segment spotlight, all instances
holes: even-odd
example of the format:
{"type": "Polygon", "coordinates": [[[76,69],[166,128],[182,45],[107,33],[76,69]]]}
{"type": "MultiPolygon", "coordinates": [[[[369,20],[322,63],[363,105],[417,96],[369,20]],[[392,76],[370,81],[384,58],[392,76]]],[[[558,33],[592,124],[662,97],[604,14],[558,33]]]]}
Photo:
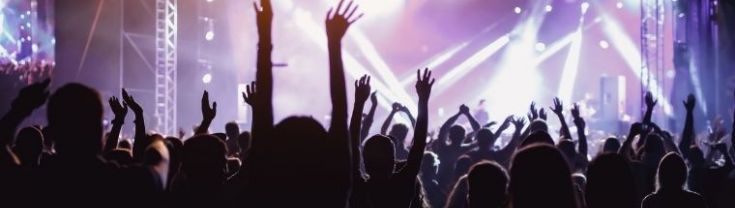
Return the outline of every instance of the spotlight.
{"type": "Polygon", "coordinates": [[[623,4],[622,2],[617,2],[616,6],[618,9],[622,9],[624,5],[623,4]]]}
{"type": "Polygon", "coordinates": [[[214,36],[214,32],[212,31],[207,31],[205,34],[205,38],[208,42],[209,41],[213,40],[214,36]]]}
{"type": "Polygon", "coordinates": [[[603,49],[607,49],[609,47],[609,43],[607,41],[603,40],[602,39],[599,43],[599,46],[603,49]]]}
{"type": "Polygon", "coordinates": [[[539,42],[535,44],[535,47],[536,51],[541,52],[545,50],[546,48],[546,44],[542,43],[543,42],[539,42]]]}
{"type": "Polygon", "coordinates": [[[202,82],[205,84],[209,84],[212,80],[212,76],[211,73],[207,73],[205,74],[204,74],[202,78],[202,82]]]}
{"type": "Polygon", "coordinates": [[[550,5],[546,5],[545,7],[545,11],[547,12],[551,12],[553,9],[554,8],[550,5]]]}
{"type": "Polygon", "coordinates": [[[585,14],[589,8],[589,6],[590,6],[588,2],[583,2],[581,5],[581,10],[582,14],[585,14]]]}
{"type": "Polygon", "coordinates": [[[214,1],[212,0],[206,0],[206,2],[210,3],[214,1]]]}
{"type": "Polygon", "coordinates": [[[520,14],[522,11],[523,10],[519,7],[515,7],[514,10],[514,11],[516,14],[520,14]]]}

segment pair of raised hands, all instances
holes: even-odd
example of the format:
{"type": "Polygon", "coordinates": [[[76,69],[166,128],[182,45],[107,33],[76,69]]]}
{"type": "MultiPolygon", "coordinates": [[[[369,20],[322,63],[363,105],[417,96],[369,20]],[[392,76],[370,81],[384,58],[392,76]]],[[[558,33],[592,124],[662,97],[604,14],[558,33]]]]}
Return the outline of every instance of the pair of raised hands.
{"type": "Polygon", "coordinates": [[[113,96],[108,100],[108,102],[115,116],[115,120],[112,122],[123,122],[127,113],[129,108],[134,112],[136,116],[143,116],[143,110],[141,106],[135,101],[134,97],[129,94],[125,89],[122,89],[122,95],[123,101],[121,102],[117,97],[113,96]]]}

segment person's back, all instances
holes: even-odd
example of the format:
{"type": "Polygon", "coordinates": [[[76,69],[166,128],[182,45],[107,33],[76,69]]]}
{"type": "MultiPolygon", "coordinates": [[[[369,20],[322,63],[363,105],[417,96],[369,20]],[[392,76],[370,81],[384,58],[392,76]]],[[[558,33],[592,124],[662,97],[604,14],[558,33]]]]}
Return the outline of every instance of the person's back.
{"type": "Polygon", "coordinates": [[[512,207],[517,208],[551,207],[560,208],[573,208],[577,207],[571,176],[570,170],[561,152],[551,145],[543,144],[533,144],[518,151],[513,157],[510,172],[509,195],[510,193],[512,207]]]}
{"type": "Polygon", "coordinates": [[[102,148],[102,104],[96,91],[80,84],[67,84],[56,91],[49,100],[47,111],[49,133],[55,141],[56,157],[43,166],[42,182],[43,186],[39,189],[48,200],[38,201],[38,203],[61,207],[125,206],[138,204],[142,193],[147,193],[153,185],[149,183],[152,176],[144,169],[138,168],[121,168],[102,159],[99,154],[102,148]],[[129,194],[129,200],[122,203],[115,202],[118,194],[129,194]]]}
{"type": "Polygon", "coordinates": [[[687,168],[682,158],[674,153],[669,153],[663,158],[659,164],[657,178],[658,184],[657,191],[649,195],[642,201],[642,206],[644,208],[684,207],[690,208],[707,207],[703,197],[696,193],[683,189],[687,178],[687,168]]]}
{"type": "Polygon", "coordinates": [[[184,143],[183,152],[182,171],[171,186],[171,194],[172,198],[170,204],[175,207],[184,206],[196,207],[207,206],[213,206],[220,207],[229,204],[225,187],[226,178],[225,171],[226,153],[227,153],[225,144],[221,140],[210,135],[199,135],[189,139],[184,143]]]}
{"type": "Polygon", "coordinates": [[[587,171],[587,182],[585,190],[586,203],[588,208],[628,208],[639,207],[638,197],[636,193],[635,179],[631,169],[624,157],[615,153],[605,153],[598,156],[591,162],[587,171]]]}
{"type": "Polygon", "coordinates": [[[370,178],[362,184],[354,184],[357,186],[364,186],[364,198],[362,203],[367,204],[368,207],[407,207],[411,204],[411,200],[416,193],[415,186],[416,180],[415,176],[408,174],[408,171],[394,170],[394,163],[395,157],[393,141],[387,137],[380,135],[375,135],[367,140],[364,147],[365,169],[370,178]]]}
{"type": "Polygon", "coordinates": [[[488,162],[486,161],[475,164],[471,169],[468,175],[468,186],[469,190],[467,198],[468,202],[470,208],[493,207],[503,207],[507,201],[507,197],[506,190],[508,182],[508,177],[506,171],[501,166],[494,162],[488,162]]]}

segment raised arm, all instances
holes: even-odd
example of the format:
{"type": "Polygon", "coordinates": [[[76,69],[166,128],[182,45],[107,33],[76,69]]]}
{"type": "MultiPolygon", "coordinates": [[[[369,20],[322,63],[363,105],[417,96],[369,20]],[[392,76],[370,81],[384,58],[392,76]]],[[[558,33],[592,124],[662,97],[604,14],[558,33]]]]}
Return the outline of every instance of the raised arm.
{"type": "Polygon", "coordinates": [[[558,97],[553,100],[554,105],[551,109],[557,116],[559,120],[561,126],[560,128],[560,132],[561,136],[566,138],[568,139],[572,139],[569,129],[563,114],[563,105],[559,98],[558,97]]]}
{"type": "Polygon", "coordinates": [[[344,189],[345,196],[340,197],[346,201],[342,205],[347,203],[349,189],[352,183],[352,167],[358,165],[352,163],[351,145],[350,136],[348,132],[347,117],[347,98],[344,69],[342,55],[341,41],[351,24],[363,15],[353,17],[358,7],[354,6],[352,2],[348,3],[344,9],[342,7],[345,0],[341,0],[336,9],[330,9],[325,20],[328,46],[329,62],[330,69],[329,74],[332,109],[331,118],[331,124],[329,130],[329,136],[337,151],[337,155],[334,155],[335,161],[335,167],[334,178],[335,184],[344,189]]]}
{"type": "Polygon", "coordinates": [[[579,106],[578,104],[574,104],[573,108],[571,110],[575,125],[577,127],[578,143],[579,141],[578,153],[583,156],[583,159],[587,160],[588,151],[588,147],[586,134],[585,131],[586,127],[586,123],[582,117],[580,115],[579,106]]]}
{"type": "Polygon", "coordinates": [[[479,131],[481,127],[481,126],[470,112],[470,108],[465,105],[461,105],[460,108],[460,113],[467,117],[468,120],[473,130],[473,132],[479,131]]]}
{"type": "Polygon", "coordinates": [[[694,129],[693,110],[696,104],[696,98],[691,94],[687,96],[687,100],[683,101],[683,104],[686,110],[686,118],[684,128],[682,133],[682,137],[679,144],[679,149],[685,159],[689,159],[689,148],[691,147],[693,140],[695,136],[694,129]]]}
{"type": "Polygon", "coordinates": [[[416,122],[416,120],[407,107],[403,106],[402,105],[400,111],[406,114],[406,115],[411,123],[411,127],[414,128],[415,128],[416,122]]]}
{"type": "Polygon", "coordinates": [[[633,160],[634,153],[632,145],[632,143],[634,139],[637,135],[641,134],[643,125],[640,123],[635,123],[630,126],[629,132],[625,140],[621,146],[619,150],[619,154],[626,158],[630,160],[633,160]]]}
{"type": "Polygon", "coordinates": [[[387,135],[388,134],[388,130],[396,113],[399,112],[402,107],[402,105],[396,102],[394,103],[393,103],[391,112],[389,114],[384,122],[383,122],[380,133],[383,135],[387,135]]]}
{"type": "Polygon", "coordinates": [[[364,118],[362,122],[362,124],[359,143],[361,144],[364,139],[367,138],[371,128],[374,121],[374,117],[377,106],[377,101],[376,92],[372,92],[370,96],[371,105],[370,109],[368,113],[364,118]]]}
{"type": "Polygon", "coordinates": [[[111,108],[115,116],[111,123],[112,123],[112,128],[104,146],[104,152],[108,152],[114,150],[117,146],[121,130],[124,123],[126,114],[127,114],[128,108],[127,104],[123,102],[122,105],[118,98],[113,96],[108,101],[111,108]]]}
{"type": "Polygon", "coordinates": [[[647,124],[651,123],[652,118],[651,120],[653,110],[658,101],[653,98],[653,94],[651,92],[647,92],[644,98],[645,99],[645,103],[647,107],[643,120],[643,124],[647,124]]]}
{"type": "Polygon", "coordinates": [[[48,88],[51,80],[46,80],[42,82],[32,84],[22,89],[21,90],[18,95],[12,102],[10,111],[0,118],[0,168],[6,165],[18,165],[10,148],[13,142],[17,128],[26,117],[30,116],[33,111],[45,103],[49,95],[48,88]]]}
{"type": "Polygon", "coordinates": [[[135,114],[135,118],[134,122],[135,126],[135,131],[133,149],[133,156],[136,161],[141,162],[143,161],[143,155],[147,146],[150,144],[149,138],[147,137],[146,133],[144,117],[142,108],[128,92],[123,88],[123,100],[135,114]]]}
{"type": "Polygon", "coordinates": [[[359,179],[361,175],[360,169],[361,159],[360,148],[361,140],[360,136],[361,132],[361,124],[362,120],[361,118],[365,103],[368,98],[370,94],[370,77],[366,75],[355,81],[355,98],[354,103],[353,110],[350,123],[350,134],[351,142],[353,178],[359,179]]]}
{"type": "Polygon", "coordinates": [[[273,94],[272,52],[273,48],[271,34],[272,30],[273,12],[271,0],[261,0],[259,7],[256,2],[253,4],[256,15],[256,20],[258,35],[257,55],[256,66],[256,81],[251,85],[253,89],[257,88],[257,99],[253,99],[250,104],[253,109],[253,114],[252,135],[253,133],[252,147],[256,147],[260,143],[258,138],[268,138],[268,135],[273,128],[274,123],[272,102],[273,94]]]}
{"type": "Polygon", "coordinates": [[[419,98],[418,105],[418,113],[417,124],[414,131],[413,144],[409,152],[407,163],[405,168],[400,171],[403,172],[411,177],[416,177],[420,169],[421,164],[426,145],[426,141],[428,129],[428,103],[432,87],[434,83],[434,80],[431,76],[431,71],[424,69],[423,76],[420,69],[417,73],[417,77],[416,90],[419,98]]]}
{"type": "Polygon", "coordinates": [[[200,124],[196,130],[195,135],[203,134],[207,134],[208,132],[209,127],[211,124],[216,115],[217,108],[217,104],[218,103],[214,102],[211,107],[209,101],[209,96],[207,91],[204,91],[203,96],[202,94],[201,104],[202,120],[200,124]]]}
{"type": "Polygon", "coordinates": [[[512,116],[509,116],[510,120],[509,121],[513,124],[514,128],[514,131],[513,136],[510,142],[504,147],[500,150],[500,154],[503,160],[509,160],[512,154],[520,144],[522,141],[521,135],[526,122],[524,118],[522,116],[514,119],[512,116]]]}

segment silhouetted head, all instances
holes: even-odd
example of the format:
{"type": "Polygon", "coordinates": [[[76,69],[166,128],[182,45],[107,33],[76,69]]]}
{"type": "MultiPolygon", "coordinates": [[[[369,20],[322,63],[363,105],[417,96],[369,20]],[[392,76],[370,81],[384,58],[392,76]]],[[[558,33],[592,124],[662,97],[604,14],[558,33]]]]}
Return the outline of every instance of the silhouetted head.
{"type": "Polygon", "coordinates": [[[651,167],[655,166],[661,159],[664,156],[665,152],[663,144],[661,137],[655,134],[647,136],[643,146],[642,151],[642,160],[651,167]]]}
{"type": "Polygon", "coordinates": [[[183,153],[182,170],[186,175],[189,178],[195,181],[207,181],[215,183],[223,181],[225,178],[226,156],[226,148],[224,143],[219,139],[210,135],[199,135],[191,138],[184,142],[183,153]]]}
{"type": "Polygon", "coordinates": [[[394,172],[395,155],[393,142],[388,137],[381,135],[375,135],[366,140],[364,147],[363,154],[365,169],[366,173],[370,176],[371,179],[388,179],[394,172]]]}
{"type": "Polygon", "coordinates": [[[621,146],[621,145],[620,141],[616,138],[607,138],[604,143],[603,148],[603,153],[617,153],[619,150],[621,146]]]}
{"type": "MultiPolygon", "coordinates": [[[[406,138],[409,130],[407,126],[405,124],[397,123],[393,125],[392,126],[388,136],[390,136],[395,139],[396,139],[396,142],[401,142],[405,141],[406,138]]],[[[402,145],[402,144],[403,143],[399,144],[402,145]]]]}
{"type": "Polygon", "coordinates": [[[466,155],[461,155],[457,160],[455,164],[454,172],[455,176],[461,176],[467,174],[469,170],[472,165],[472,159],[470,156],[466,155]]]}
{"type": "Polygon", "coordinates": [[[435,153],[428,151],[427,150],[424,154],[422,162],[421,172],[421,176],[425,178],[432,179],[436,177],[437,172],[439,168],[440,162],[437,155],[435,153]]]}
{"type": "Polygon", "coordinates": [[[632,170],[623,156],[615,153],[603,153],[595,158],[589,165],[587,172],[587,184],[585,190],[586,201],[589,208],[629,208],[638,207],[635,180],[632,170]]]}
{"type": "Polygon", "coordinates": [[[182,141],[178,138],[174,137],[165,137],[165,143],[166,147],[169,153],[169,173],[168,178],[172,180],[177,174],[179,172],[184,155],[184,145],[182,141]]]}
{"type": "Polygon", "coordinates": [[[225,133],[227,134],[228,140],[231,139],[237,139],[240,133],[239,125],[235,122],[228,122],[225,126],[225,133]]]}
{"type": "Polygon", "coordinates": [[[102,146],[103,127],[102,125],[103,107],[99,95],[95,90],[83,85],[74,83],[65,85],[58,89],[50,98],[47,107],[47,116],[49,132],[51,136],[55,141],[55,149],[59,155],[65,155],[89,157],[94,157],[100,153],[102,146]]]}
{"type": "Polygon", "coordinates": [[[535,119],[537,120],[532,121],[529,126],[531,134],[532,133],[540,131],[548,132],[548,126],[546,122],[544,120],[540,119],[535,119]]]}
{"type": "Polygon", "coordinates": [[[27,127],[20,130],[17,136],[15,145],[13,149],[21,163],[21,165],[25,166],[34,167],[38,165],[41,154],[43,150],[43,135],[37,128],[33,127],[27,127]]]}
{"type": "Polygon", "coordinates": [[[554,145],[554,142],[550,135],[545,131],[536,131],[527,136],[522,142],[519,148],[519,149],[534,144],[541,144],[554,145]]]}
{"type": "Polygon", "coordinates": [[[576,202],[570,170],[561,152],[551,145],[543,144],[535,144],[522,149],[515,154],[512,161],[510,173],[511,179],[509,187],[509,192],[512,198],[513,207],[517,208],[538,207],[576,207],[576,202]]]}
{"type": "Polygon", "coordinates": [[[483,149],[484,148],[488,149],[492,149],[493,146],[495,142],[494,137],[492,132],[488,129],[482,128],[484,129],[479,130],[476,135],[475,137],[479,146],[479,148],[483,149]]]}
{"type": "Polygon", "coordinates": [[[248,150],[249,150],[251,143],[251,136],[249,132],[245,131],[238,135],[238,141],[241,151],[239,152],[244,153],[248,150]]]}
{"type": "Polygon", "coordinates": [[[112,161],[120,165],[126,166],[129,165],[133,164],[133,160],[131,151],[128,149],[124,149],[118,148],[106,153],[105,152],[104,158],[110,161],[112,161]]]}
{"type": "Polygon", "coordinates": [[[465,137],[466,131],[463,126],[458,125],[454,125],[449,129],[449,133],[448,136],[453,145],[460,145],[464,139],[465,137]]]}
{"type": "Polygon", "coordinates": [[[693,166],[698,167],[704,166],[705,164],[705,160],[704,155],[701,149],[695,145],[692,145],[689,149],[690,154],[689,159],[693,166]]]}
{"type": "Polygon", "coordinates": [[[285,119],[276,125],[273,134],[274,138],[269,138],[268,144],[275,145],[270,154],[276,157],[276,162],[290,165],[298,169],[304,169],[315,164],[320,164],[318,161],[324,162],[325,159],[331,159],[328,150],[329,142],[327,132],[320,123],[311,117],[298,116],[293,116],[285,119]]]}
{"type": "Polygon", "coordinates": [[[658,167],[657,176],[657,184],[658,190],[680,190],[684,187],[687,177],[687,168],[683,160],[680,156],[675,153],[669,153],[661,160],[658,167]]]}
{"type": "Polygon", "coordinates": [[[126,139],[122,139],[118,144],[118,148],[132,150],[132,145],[129,140],[126,139]]]}
{"type": "Polygon", "coordinates": [[[482,161],[472,166],[468,174],[468,196],[467,196],[469,207],[473,208],[478,207],[501,207],[507,202],[507,191],[506,193],[509,178],[504,168],[496,163],[487,161],[482,161]]]}

